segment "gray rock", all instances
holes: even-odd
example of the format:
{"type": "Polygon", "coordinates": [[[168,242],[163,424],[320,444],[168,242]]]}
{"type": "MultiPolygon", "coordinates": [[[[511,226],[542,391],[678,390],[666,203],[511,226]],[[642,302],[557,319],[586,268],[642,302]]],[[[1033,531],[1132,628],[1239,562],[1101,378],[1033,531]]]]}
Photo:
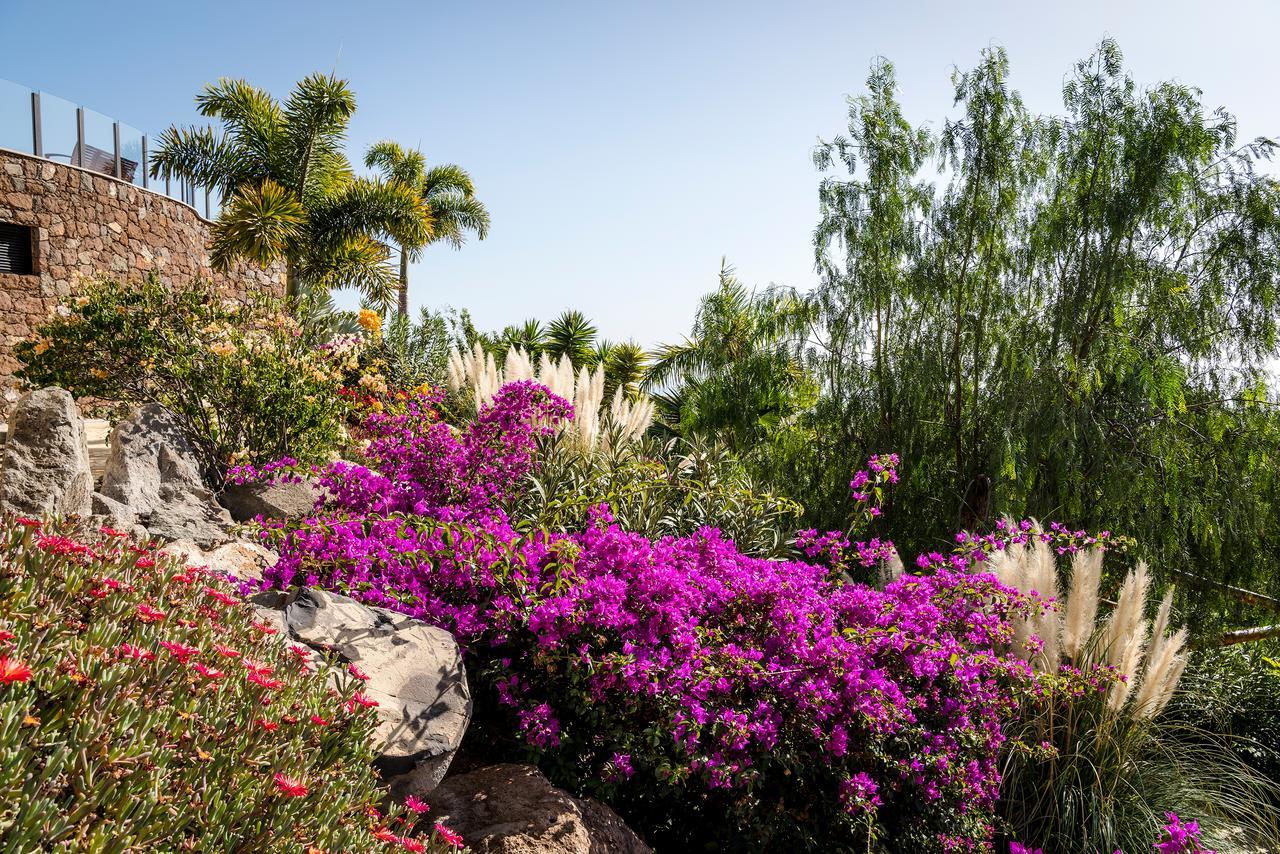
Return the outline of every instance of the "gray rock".
{"type": "Polygon", "coordinates": [[[146,404],[136,409],[113,430],[102,482],[101,494],[129,507],[152,536],[173,540],[191,540],[204,549],[231,540],[232,519],[204,483],[196,453],[171,413],[158,404],[146,404]]]}
{"type": "Polygon", "coordinates": [[[34,516],[89,515],[93,483],[84,422],[70,393],[60,388],[46,388],[26,393],[15,403],[9,422],[9,431],[0,466],[0,505],[14,512],[34,516]]]}
{"type": "Polygon", "coordinates": [[[296,519],[305,517],[313,513],[319,499],[323,497],[325,491],[308,478],[304,478],[301,482],[293,483],[228,485],[219,497],[220,502],[228,509],[233,519],[241,523],[260,516],[269,519],[296,519]]]}
{"type": "Polygon", "coordinates": [[[537,769],[527,765],[497,764],[446,779],[427,797],[432,817],[461,835],[474,854],[648,854],[652,850],[609,808],[591,799],[578,799],[553,786],[537,769]]]}
{"type": "Polygon", "coordinates": [[[128,531],[137,523],[137,514],[128,506],[98,492],[93,492],[91,498],[91,511],[94,516],[105,518],[107,524],[118,530],[128,531]]]}
{"type": "Polygon", "coordinates": [[[275,565],[279,558],[276,553],[258,543],[237,540],[218,546],[207,552],[191,539],[169,542],[160,551],[178,558],[189,566],[205,567],[215,572],[234,577],[243,581],[260,581],[265,568],[275,565]]]}
{"type": "Polygon", "coordinates": [[[444,776],[461,742],[471,717],[472,703],[459,647],[450,633],[392,611],[365,606],[347,597],[321,590],[304,589],[291,596],[284,613],[290,637],[314,647],[329,650],[370,676],[363,692],[379,702],[377,737],[382,745],[377,765],[384,778],[390,780],[393,796],[422,795],[434,788],[444,776]]]}

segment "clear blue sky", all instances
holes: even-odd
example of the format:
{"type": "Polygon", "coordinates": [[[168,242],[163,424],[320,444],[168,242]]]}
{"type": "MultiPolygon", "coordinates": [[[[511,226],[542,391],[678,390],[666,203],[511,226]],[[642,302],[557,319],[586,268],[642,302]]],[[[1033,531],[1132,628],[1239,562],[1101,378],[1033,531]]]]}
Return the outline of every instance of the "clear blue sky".
{"type": "Polygon", "coordinates": [[[1015,84],[1035,111],[1057,110],[1063,75],[1106,34],[1117,38],[1139,83],[1175,78],[1201,87],[1209,106],[1224,105],[1239,116],[1241,136],[1280,135],[1280,3],[1093,2],[864,2],[582,3],[284,2],[273,0],[103,2],[0,0],[1,77],[52,92],[152,132],[196,119],[191,96],[217,76],[241,76],[280,95],[309,71],[333,69],[351,81],[360,105],[349,134],[353,160],[373,141],[388,137],[421,147],[435,161],[455,161],[471,171],[494,219],[491,237],[457,252],[434,246],[412,272],[415,303],[467,307],[485,328],[579,307],[612,339],[671,340],[686,331],[699,295],[713,286],[722,255],[748,283],[813,286],[811,233],[816,217],[816,176],[810,158],[815,140],[843,129],[845,95],[860,92],[871,58],[882,54],[897,64],[904,103],[912,120],[938,122],[950,110],[950,70],[973,65],[981,48],[999,43],[1009,50],[1015,84]]]}

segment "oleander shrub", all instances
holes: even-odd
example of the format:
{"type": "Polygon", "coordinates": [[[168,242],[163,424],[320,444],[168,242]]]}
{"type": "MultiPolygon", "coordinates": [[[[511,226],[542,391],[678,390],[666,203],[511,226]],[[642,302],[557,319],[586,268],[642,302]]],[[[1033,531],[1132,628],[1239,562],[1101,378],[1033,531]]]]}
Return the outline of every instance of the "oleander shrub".
{"type": "MultiPolygon", "coordinates": [[[[471,422],[455,427],[441,420],[433,398],[412,402],[404,412],[369,415],[363,465],[335,463],[320,471],[330,497],[317,518],[263,532],[282,552],[267,581],[275,586],[320,585],[418,617],[453,632],[463,644],[481,708],[479,733],[516,732],[518,744],[561,784],[606,799],[654,843],[682,851],[713,845],[732,850],[981,850],[992,838],[1005,724],[1037,682],[1027,663],[1004,653],[1013,641],[1011,618],[1041,606],[988,575],[943,569],[926,576],[903,575],[881,589],[845,581],[841,566],[878,560],[893,550],[889,543],[850,545],[842,534],[809,536],[803,547],[831,560],[818,563],[750,557],[713,527],[657,538],[623,529],[603,502],[591,508],[575,530],[524,529],[507,512],[527,500],[538,466],[538,449],[573,408],[535,382],[506,384],[471,422]]],[[[876,494],[893,469],[877,458],[876,494]]]]}
{"type": "Polygon", "coordinates": [[[242,300],[230,299],[207,282],[171,287],[152,277],[126,284],[105,280],[89,285],[78,295],[61,302],[31,340],[18,344],[16,354],[22,365],[17,375],[30,386],[63,386],[75,395],[130,405],[157,401],[172,412],[197,449],[209,480],[218,486],[227,467],[238,462],[264,462],[286,456],[309,462],[328,459],[343,437],[346,403],[339,391],[359,368],[359,355],[371,332],[333,336],[330,322],[301,304],[293,305],[261,292],[242,300]]]}
{"type": "Polygon", "coordinates": [[[448,829],[413,832],[414,818],[379,811],[383,793],[372,768],[374,716],[359,679],[302,646],[288,648],[232,594],[226,581],[176,562],[105,528],[100,538],[78,542],[59,527],[5,516],[0,519],[0,846],[4,852],[71,851],[347,852],[452,850],[448,829]]]}

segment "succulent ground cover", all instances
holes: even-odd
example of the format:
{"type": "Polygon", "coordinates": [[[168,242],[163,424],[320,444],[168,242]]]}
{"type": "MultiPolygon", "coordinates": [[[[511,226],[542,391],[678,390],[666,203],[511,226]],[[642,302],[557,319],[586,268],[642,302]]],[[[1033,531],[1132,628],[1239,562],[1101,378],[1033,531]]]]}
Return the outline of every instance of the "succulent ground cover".
{"type": "Polygon", "coordinates": [[[45,850],[105,851],[162,850],[243,851],[451,851],[453,835],[410,812],[383,813],[368,737],[375,723],[359,680],[304,647],[288,647],[234,595],[225,580],[179,563],[108,528],[89,540],[72,539],[64,528],[31,519],[0,519],[0,850],[18,852],[45,850]]]}

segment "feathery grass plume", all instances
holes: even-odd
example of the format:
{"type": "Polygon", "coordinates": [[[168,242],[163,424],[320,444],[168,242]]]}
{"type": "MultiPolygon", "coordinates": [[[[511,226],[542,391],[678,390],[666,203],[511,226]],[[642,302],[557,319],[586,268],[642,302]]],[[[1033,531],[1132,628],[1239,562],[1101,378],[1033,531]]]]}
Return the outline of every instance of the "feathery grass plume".
{"type": "Polygon", "coordinates": [[[1056,563],[1052,549],[1040,536],[1032,537],[1025,573],[1028,589],[1040,596],[1044,603],[1040,612],[1031,618],[1032,632],[1043,644],[1040,656],[1046,666],[1048,672],[1056,671],[1059,661],[1059,650],[1062,631],[1062,614],[1059,604],[1059,592],[1056,563]]]}
{"type": "MultiPolygon", "coordinates": [[[[1030,592],[1030,566],[1032,562],[1032,547],[1027,544],[1013,544],[1003,550],[995,552],[987,559],[987,568],[995,574],[1001,583],[1024,592],[1030,592]]],[[[1030,642],[1033,632],[1033,622],[1019,614],[1010,618],[1013,634],[1013,652],[1024,661],[1030,660],[1031,654],[1030,642]]]]}
{"type": "Polygon", "coordinates": [[[1147,654],[1147,663],[1140,688],[1134,701],[1133,714],[1145,718],[1150,718],[1160,713],[1172,697],[1186,663],[1186,656],[1182,655],[1187,639],[1187,632],[1184,626],[1171,635],[1166,635],[1172,606],[1173,591],[1171,589],[1164,597],[1152,630],[1151,644],[1147,654]]]}
{"type": "Polygon", "coordinates": [[[1144,615],[1150,578],[1146,563],[1140,560],[1136,567],[1126,576],[1117,599],[1117,604],[1107,624],[1104,637],[1106,662],[1117,669],[1122,679],[1112,686],[1109,696],[1109,706],[1112,711],[1119,711],[1129,697],[1144,656],[1148,634],[1148,623],[1144,615]]]}
{"type": "Polygon", "coordinates": [[[1099,599],[1103,553],[1102,549],[1081,549],[1072,556],[1072,575],[1069,595],[1063,609],[1062,653],[1073,662],[1078,662],[1094,632],[1099,599]]]}

